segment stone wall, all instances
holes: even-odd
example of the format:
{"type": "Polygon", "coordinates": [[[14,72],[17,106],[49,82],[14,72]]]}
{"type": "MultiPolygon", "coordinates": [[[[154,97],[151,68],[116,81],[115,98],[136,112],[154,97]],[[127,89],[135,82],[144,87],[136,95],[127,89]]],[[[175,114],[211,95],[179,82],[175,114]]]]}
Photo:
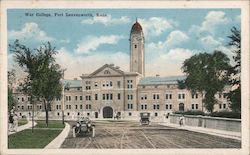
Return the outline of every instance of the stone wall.
{"type": "MultiPolygon", "coordinates": [[[[196,127],[201,127],[215,129],[229,131],[237,132],[241,132],[241,119],[222,118],[218,117],[199,116],[187,115],[185,115],[184,118],[184,125],[196,127]]],[[[181,116],[182,115],[176,114],[171,114],[170,117],[170,123],[177,124],[179,124],[179,120],[181,116]]]]}

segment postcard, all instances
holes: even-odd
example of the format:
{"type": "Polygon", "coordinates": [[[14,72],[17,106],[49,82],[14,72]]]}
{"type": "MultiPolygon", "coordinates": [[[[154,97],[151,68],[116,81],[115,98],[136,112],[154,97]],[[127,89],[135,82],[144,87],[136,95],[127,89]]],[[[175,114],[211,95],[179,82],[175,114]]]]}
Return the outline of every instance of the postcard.
{"type": "Polygon", "coordinates": [[[249,154],[249,20],[249,2],[238,0],[226,1],[70,1],[1,1],[1,48],[0,52],[1,84],[1,154],[144,154],[249,154]]]}

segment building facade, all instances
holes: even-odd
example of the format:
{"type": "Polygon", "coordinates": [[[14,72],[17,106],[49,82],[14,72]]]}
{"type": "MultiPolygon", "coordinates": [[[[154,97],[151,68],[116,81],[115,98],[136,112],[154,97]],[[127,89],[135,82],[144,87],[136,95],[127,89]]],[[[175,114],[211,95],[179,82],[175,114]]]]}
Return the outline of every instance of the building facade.
{"type": "MultiPolygon", "coordinates": [[[[131,29],[130,36],[130,72],[125,72],[113,64],[106,64],[90,74],[83,74],[80,80],[76,79],[72,80],[62,80],[64,87],[61,98],[55,99],[51,106],[50,117],[56,119],[62,118],[62,111],[64,111],[65,119],[76,119],[80,117],[89,117],[92,119],[109,119],[118,116],[122,119],[131,119],[138,120],[141,112],[149,112],[152,120],[156,120],[164,118],[170,113],[177,111],[185,111],[194,110],[205,111],[202,101],[202,94],[193,94],[189,91],[185,89],[178,89],[178,80],[184,80],[186,76],[179,76],[163,77],[159,76],[151,77],[145,77],[145,51],[144,46],[145,42],[142,27],[136,20],[131,29]]],[[[16,98],[18,103],[16,107],[19,116],[31,116],[33,107],[29,103],[29,98],[21,93],[16,93],[16,98]]],[[[220,102],[214,106],[215,111],[225,110],[229,110],[229,104],[223,92],[222,94],[217,94],[216,97],[220,102]]],[[[42,102],[38,100],[35,105],[34,109],[36,117],[41,118],[45,116],[44,108],[42,102]]]]}

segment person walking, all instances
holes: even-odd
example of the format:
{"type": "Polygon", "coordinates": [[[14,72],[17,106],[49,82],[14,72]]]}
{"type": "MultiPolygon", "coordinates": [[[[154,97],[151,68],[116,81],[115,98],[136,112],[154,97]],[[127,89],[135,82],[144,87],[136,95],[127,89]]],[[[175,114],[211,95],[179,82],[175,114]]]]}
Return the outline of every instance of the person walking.
{"type": "Polygon", "coordinates": [[[179,122],[180,126],[180,127],[184,125],[184,115],[181,115],[179,122]]]}
{"type": "Polygon", "coordinates": [[[13,128],[14,132],[17,132],[18,124],[18,118],[17,114],[14,114],[13,119],[13,128]]]}

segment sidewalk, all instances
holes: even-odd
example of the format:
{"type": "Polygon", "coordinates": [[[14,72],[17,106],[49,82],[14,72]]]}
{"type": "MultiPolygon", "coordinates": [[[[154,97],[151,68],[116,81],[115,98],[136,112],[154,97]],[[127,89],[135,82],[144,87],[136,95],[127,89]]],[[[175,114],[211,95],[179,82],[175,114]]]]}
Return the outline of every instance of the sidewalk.
{"type": "Polygon", "coordinates": [[[182,129],[196,132],[203,133],[211,135],[219,136],[221,137],[235,139],[237,140],[241,140],[241,132],[236,132],[220,130],[208,128],[199,127],[185,126],[185,125],[180,127],[180,125],[179,124],[165,123],[159,123],[160,125],[172,127],[179,129],[182,129]]]}
{"type": "Polygon", "coordinates": [[[60,147],[68,135],[68,134],[70,130],[70,126],[69,124],[65,122],[65,127],[61,133],[52,141],[44,148],[47,149],[56,149],[60,148],[60,147]]]}
{"type": "MultiPolygon", "coordinates": [[[[29,121],[27,124],[23,125],[17,127],[17,131],[16,132],[10,131],[8,131],[8,135],[10,135],[21,131],[32,127],[32,121],[29,121]]],[[[34,122],[34,126],[38,123],[34,122]]]]}

